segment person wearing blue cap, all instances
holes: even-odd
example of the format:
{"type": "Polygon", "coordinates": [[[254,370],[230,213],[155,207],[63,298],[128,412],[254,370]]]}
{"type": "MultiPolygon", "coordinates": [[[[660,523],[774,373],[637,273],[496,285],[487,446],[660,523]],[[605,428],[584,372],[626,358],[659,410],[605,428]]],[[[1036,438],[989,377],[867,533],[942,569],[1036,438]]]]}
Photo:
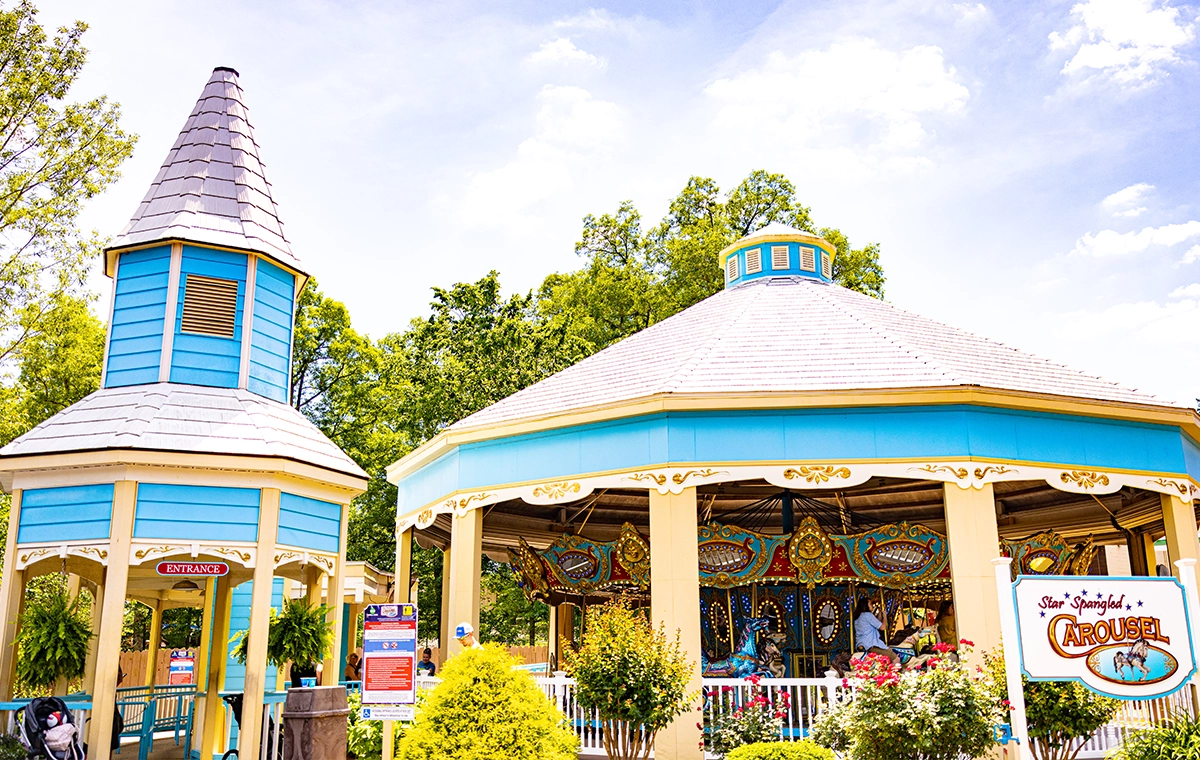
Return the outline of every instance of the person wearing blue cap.
{"type": "Polygon", "coordinates": [[[477,640],[473,626],[467,622],[462,622],[456,628],[455,637],[465,649],[472,648],[481,648],[481,644],[477,640]]]}

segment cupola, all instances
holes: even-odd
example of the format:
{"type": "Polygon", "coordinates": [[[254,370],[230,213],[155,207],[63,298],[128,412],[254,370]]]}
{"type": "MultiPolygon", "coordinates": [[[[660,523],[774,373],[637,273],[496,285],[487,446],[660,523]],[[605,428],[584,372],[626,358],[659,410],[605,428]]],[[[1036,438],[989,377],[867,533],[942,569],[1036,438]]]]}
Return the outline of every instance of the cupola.
{"type": "Polygon", "coordinates": [[[785,276],[796,276],[828,282],[833,281],[833,263],[836,250],[834,246],[818,235],[777,222],[773,222],[737,241],[722,251],[719,256],[723,269],[727,289],[762,278],[785,276]]]}
{"type": "Polygon", "coordinates": [[[245,390],[276,401],[287,402],[295,301],[306,278],[285,237],[235,70],[223,66],[215,69],[141,204],[106,253],[106,273],[116,280],[104,367],[103,388],[113,388],[162,382],[245,390]]]}

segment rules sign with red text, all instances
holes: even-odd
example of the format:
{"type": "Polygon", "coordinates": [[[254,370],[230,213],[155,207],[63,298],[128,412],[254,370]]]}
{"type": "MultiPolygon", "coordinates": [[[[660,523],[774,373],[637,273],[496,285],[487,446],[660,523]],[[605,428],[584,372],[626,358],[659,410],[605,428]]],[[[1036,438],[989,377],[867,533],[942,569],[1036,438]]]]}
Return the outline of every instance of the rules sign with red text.
{"type": "Polygon", "coordinates": [[[1020,576],[1013,585],[1019,630],[1022,665],[1027,676],[1035,680],[1077,680],[1098,693],[1125,699],[1145,699],[1169,694],[1188,682],[1195,671],[1192,635],[1183,587],[1172,578],[1084,576],[1020,576]]]}

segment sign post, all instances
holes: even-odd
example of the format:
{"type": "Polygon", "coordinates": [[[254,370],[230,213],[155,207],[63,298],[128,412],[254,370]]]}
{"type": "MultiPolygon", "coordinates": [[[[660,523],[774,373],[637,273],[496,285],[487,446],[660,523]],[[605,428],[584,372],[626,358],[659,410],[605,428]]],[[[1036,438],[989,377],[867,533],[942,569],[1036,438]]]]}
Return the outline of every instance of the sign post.
{"type": "Polygon", "coordinates": [[[1011,571],[1011,558],[1001,557],[993,560],[1000,611],[1002,641],[1005,663],[1006,685],[1010,709],[1008,719],[1012,728],[1012,736],[1016,743],[1016,757],[1021,760],[1031,757],[1021,671],[1021,661],[1017,617],[1012,590],[1011,571]]]}
{"type": "Polygon", "coordinates": [[[415,604],[369,604],[364,613],[362,691],[362,718],[368,720],[413,720],[416,697],[416,670],[417,609],[415,604]]]}

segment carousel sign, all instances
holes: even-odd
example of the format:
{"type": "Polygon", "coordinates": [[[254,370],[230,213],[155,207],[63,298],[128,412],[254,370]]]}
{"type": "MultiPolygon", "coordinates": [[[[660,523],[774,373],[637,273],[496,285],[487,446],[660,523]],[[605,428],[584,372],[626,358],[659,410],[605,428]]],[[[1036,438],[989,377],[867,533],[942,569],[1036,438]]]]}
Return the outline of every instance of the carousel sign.
{"type": "Polygon", "coordinates": [[[1195,672],[1194,651],[1184,588],[1172,578],[1113,578],[1101,576],[1022,576],[1013,585],[1019,631],[1020,656],[1025,673],[1034,680],[1077,680],[1096,692],[1123,699],[1144,699],[1167,695],[1184,685],[1195,672]]]}

